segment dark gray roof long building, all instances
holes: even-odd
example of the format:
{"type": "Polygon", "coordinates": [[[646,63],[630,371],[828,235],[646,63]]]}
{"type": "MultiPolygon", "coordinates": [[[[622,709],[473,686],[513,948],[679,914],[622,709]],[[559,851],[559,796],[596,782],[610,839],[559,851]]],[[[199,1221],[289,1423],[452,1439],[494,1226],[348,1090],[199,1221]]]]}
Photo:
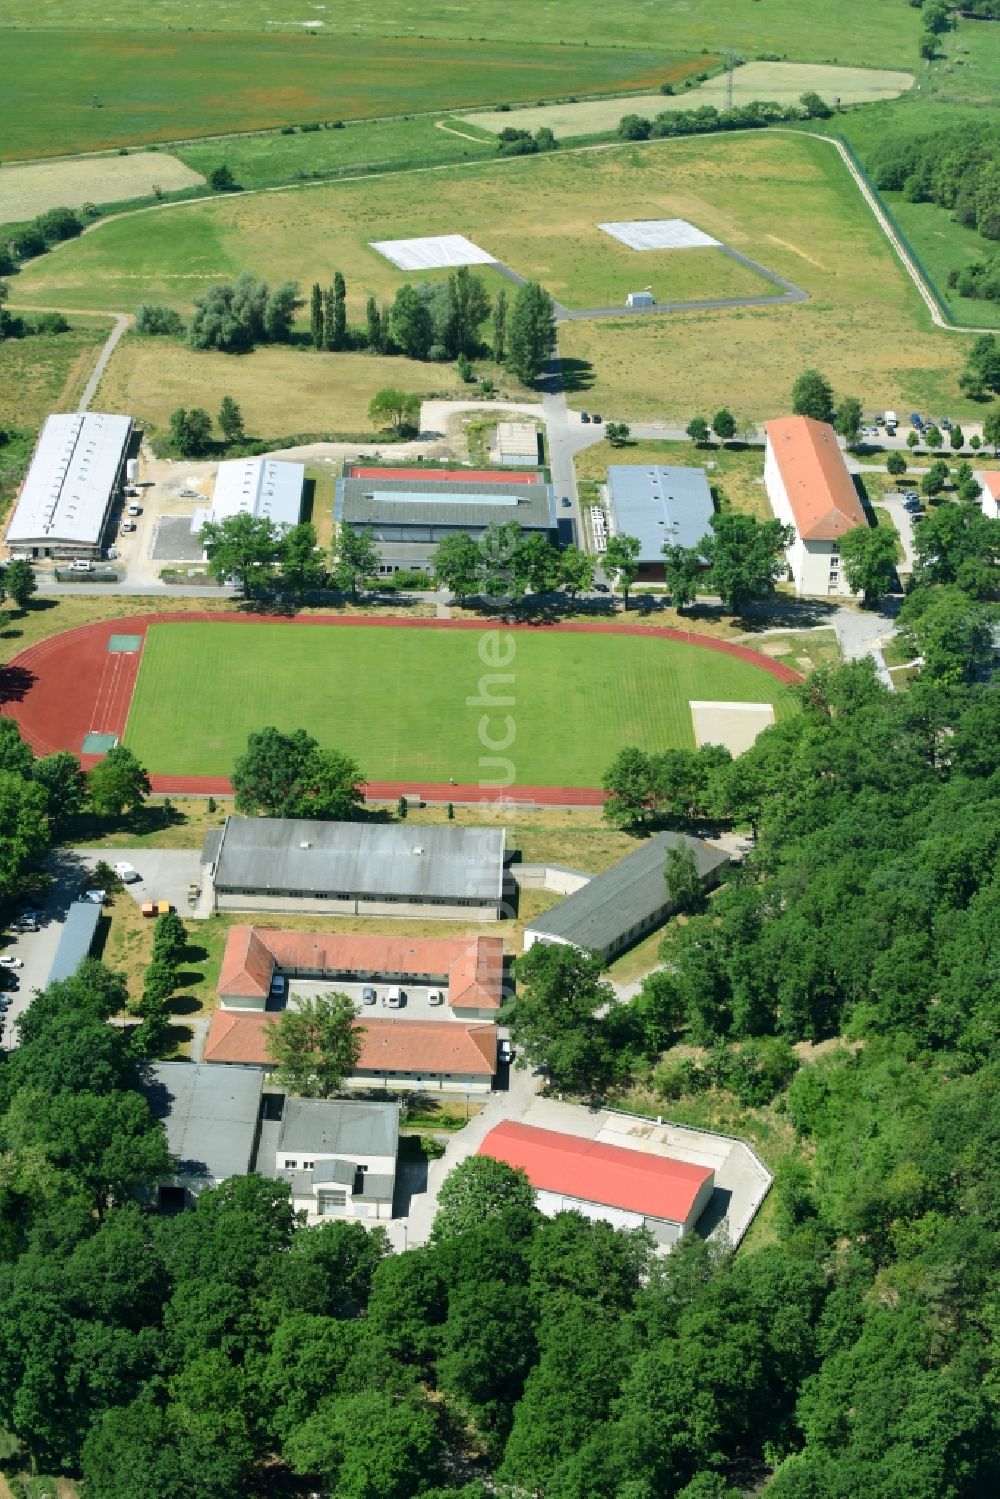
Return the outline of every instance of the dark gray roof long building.
{"type": "Polygon", "coordinates": [[[195,1190],[251,1171],[256,1145],[264,1075],[260,1067],[228,1067],[167,1061],[150,1064],[142,1088],[154,1116],[164,1123],[169,1151],[177,1159],[178,1177],[195,1190]]]}
{"type": "Polygon", "coordinates": [[[707,887],[717,882],[719,870],[730,861],[727,854],[698,838],[668,832],[655,835],[613,867],[594,878],[529,924],[525,932],[526,948],[536,941],[556,942],[594,951],[609,959],[664,923],[674,908],[664,876],[667,854],[672,848],[687,847],[692,852],[699,877],[707,887]]]}
{"type": "Polygon", "coordinates": [[[555,529],[557,522],[554,493],[550,484],[487,483],[471,481],[461,484],[420,480],[418,473],[412,480],[342,478],[337,481],[333,519],[354,527],[371,527],[376,540],[433,543],[456,531],[479,535],[492,524],[517,523],[523,530],[546,532],[555,529]]]}
{"type": "Polygon", "coordinates": [[[102,911],[101,906],[94,902],[81,900],[73,902],[70,906],[48,977],[49,983],[70,978],[75,974],[81,962],[90,955],[102,911]]]}
{"type": "Polygon", "coordinates": [[[214,884],[217,893],[254,892],[291,897],[318,894],[334,898],[475,904],[500,903],[504,889],[504,829],[338,822],[230,816],[226,821],[215,862],[214,884]]]}

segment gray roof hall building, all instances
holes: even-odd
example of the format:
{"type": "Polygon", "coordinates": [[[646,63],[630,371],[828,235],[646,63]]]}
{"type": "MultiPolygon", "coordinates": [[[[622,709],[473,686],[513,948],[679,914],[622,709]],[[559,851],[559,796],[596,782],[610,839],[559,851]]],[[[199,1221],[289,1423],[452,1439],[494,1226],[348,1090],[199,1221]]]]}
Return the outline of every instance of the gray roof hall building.
{"type": "Polygon", "coordinates": [[[215,909],[237,911],[302,912],[342,915],[482,920],[499,920],[507,891],[504,829],[340,822],[230,816],[219,837],[207,838],[203,854],[213,888],[215,909]]]}
{"type": "Polygon", "coordinates": [[[434,551],[443,539],[462,532],[477,540],[492,526],[514,522],[527,534],[538,533],[554,540],[558,526],[554,491],[551,484],[475,481],[445,483],[416,476],[412,479],[394,479],[341,477],[337,482],[334,506],[334,522],[358,530],[369,529],[377,545],[381,560],[379,571],[385,576],[399,570],[431,570],[434,551]]]}
{"type": "Polygon", "coordinates": [[[705,470],[698,468],[635,464],[610,466],[608,470],[608,495],[616,532],[638,538],[642,546],[638,559],[640,580],[662,580],[664,576],[662,548],[666,544],[695,548],[711,530],[710,521],[715,509],[705,470]]]}
{"type": "Polygon", "coordinates": [[[258,1140],[264,1074],[259,1067],[215,1067],[210,1064],[168,1061],[149,1064],[141,1088],[155,1117],[165,1125],[168,1148],[177,1165],[173,1178],[158,1187],[158,1205],[164,1208],[188,1206],[201,1191],[217,1185],[229,1177],[246,1175],[251,1171],[258,1140]]]}
{"type": "Polygon", "coordinates": [[[730,862],[728,854],[698,838],[668,832],[655,835],[607,871],[599,875],[531,922],[525,931],[525,951],[538,942],[562,944],[597,952],[606,962],[663,926],[676,907],[664,878],[667,855],[674,848],[688,848],[693,855],[700,880],[706,889],[717,883],[720,870],[730,862]]]}

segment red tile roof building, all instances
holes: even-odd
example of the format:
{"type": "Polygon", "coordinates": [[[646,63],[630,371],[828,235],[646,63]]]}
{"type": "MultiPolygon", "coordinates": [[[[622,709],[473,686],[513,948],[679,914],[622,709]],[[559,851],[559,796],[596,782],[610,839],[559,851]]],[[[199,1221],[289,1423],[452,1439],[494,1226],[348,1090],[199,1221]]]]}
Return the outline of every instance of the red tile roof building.
{"type": "Polygon", "coordinates": [[[805,416],[791,416],[766,423],[764,484],[774,516],[795,531],[795,540],[786,553],[798,594],[852,596],[840,566],[839,539],[849,531],[869,523],[831,425],[805,416]]]}
{"type": "MultiPolygon", "coordinates": [[[[382,1086],[403,1088],[416,1085],[459,1090],[489,1090],[496,1070],[497,1030],[494,1024],[364,1018],[356,1023],[362,1034],[361,1055],[351,1082],[358,1087],[382,1086]]],[[[267,1038],[268,1028],[278,1020],[278,1012],[219,1010],[212,1015],[204,1052],[205,1062],[270,1066],[267,1038]]]]}
{"type": "Polygon", "coordinates": [[[992,519],[1000,518],[1000,470],[984,470],[976,472],[974,476],[980,484],[982,491],[981,502],[983,514],[992,519]]]}
{"type": "Polygon", "coordinates": [[[377,935],[347,935],[286,930],[243,924],[230,927],[217,989],[222,1005],[228,1008],[262,1008],[267,999],[273,975],[277,971],[289,976],[327,979],[438,983],[447,987],[446,1000],[453,1011],[486,1018],[501,1007],[504,951],[502,938],[481,936],[450,939],[411,939],[377,935]]]}
{"type": "Polygon", "coordinates": [[[478,1152],[524,1170],[536,1191],[540,1209],[550,1213],[573,1208],[628,1228],[645,1224],[664,1243],[692,1229],[715,1189],[713,1170],[655,1154],[508,1121],[487,1132],[478,1152]]]}

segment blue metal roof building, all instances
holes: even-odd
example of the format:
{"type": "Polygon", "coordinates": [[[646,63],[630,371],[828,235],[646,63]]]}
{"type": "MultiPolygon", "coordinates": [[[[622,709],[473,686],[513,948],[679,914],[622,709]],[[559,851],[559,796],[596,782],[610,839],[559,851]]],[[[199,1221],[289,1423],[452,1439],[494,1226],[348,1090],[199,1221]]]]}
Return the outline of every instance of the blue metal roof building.
{"type": "Polygon", "coordinates": [[[71,903],[48,978],[48,983],[70,978],[75,974],[81,962],[90,955],[102,911],[100,904],[82,900],[71,903]]]}
{"type": "Polygon", "coordinates": [[[640,577],[663,576],[662,548],[666,543],[692,549],[709,533],[714,504],[705,471],[698,467],[634,465],[611,465],[608,470],[608,493],[617,532],[638,538],[641,543],[639,558],[640,577]]]}

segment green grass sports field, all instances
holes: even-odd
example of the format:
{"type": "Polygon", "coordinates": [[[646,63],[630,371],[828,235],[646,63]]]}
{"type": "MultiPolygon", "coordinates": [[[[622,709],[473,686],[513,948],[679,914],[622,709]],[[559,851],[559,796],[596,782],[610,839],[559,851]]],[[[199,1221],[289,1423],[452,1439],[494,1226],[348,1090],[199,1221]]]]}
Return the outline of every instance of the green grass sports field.
{"type": "Polygon", "coordinates": [[[151,773],[228,776],[251,731],[272,724],[287,732],[303,726],[324,746],[337,748],[355,757],[367,779],[480,780],[481,720],[487,714],[486,733],[502,739],[508,713],[515,726],[514,742],[503,752],[514,764],[517,784],[594,787],[619,748],[634,744],[650,750],[693,745],[690,699],[772,702],[779,717],[794,710],[792,695],[780,682],[750,663],[685,643],[622,635],[517,632],[511,684],[493,685],[489,695],[514,700],[491,708],[476,704],[487,668],[479,658],[480,632],[353,626],[218,623],[153,625],[146,643],[124,740],[151,773]]]}

